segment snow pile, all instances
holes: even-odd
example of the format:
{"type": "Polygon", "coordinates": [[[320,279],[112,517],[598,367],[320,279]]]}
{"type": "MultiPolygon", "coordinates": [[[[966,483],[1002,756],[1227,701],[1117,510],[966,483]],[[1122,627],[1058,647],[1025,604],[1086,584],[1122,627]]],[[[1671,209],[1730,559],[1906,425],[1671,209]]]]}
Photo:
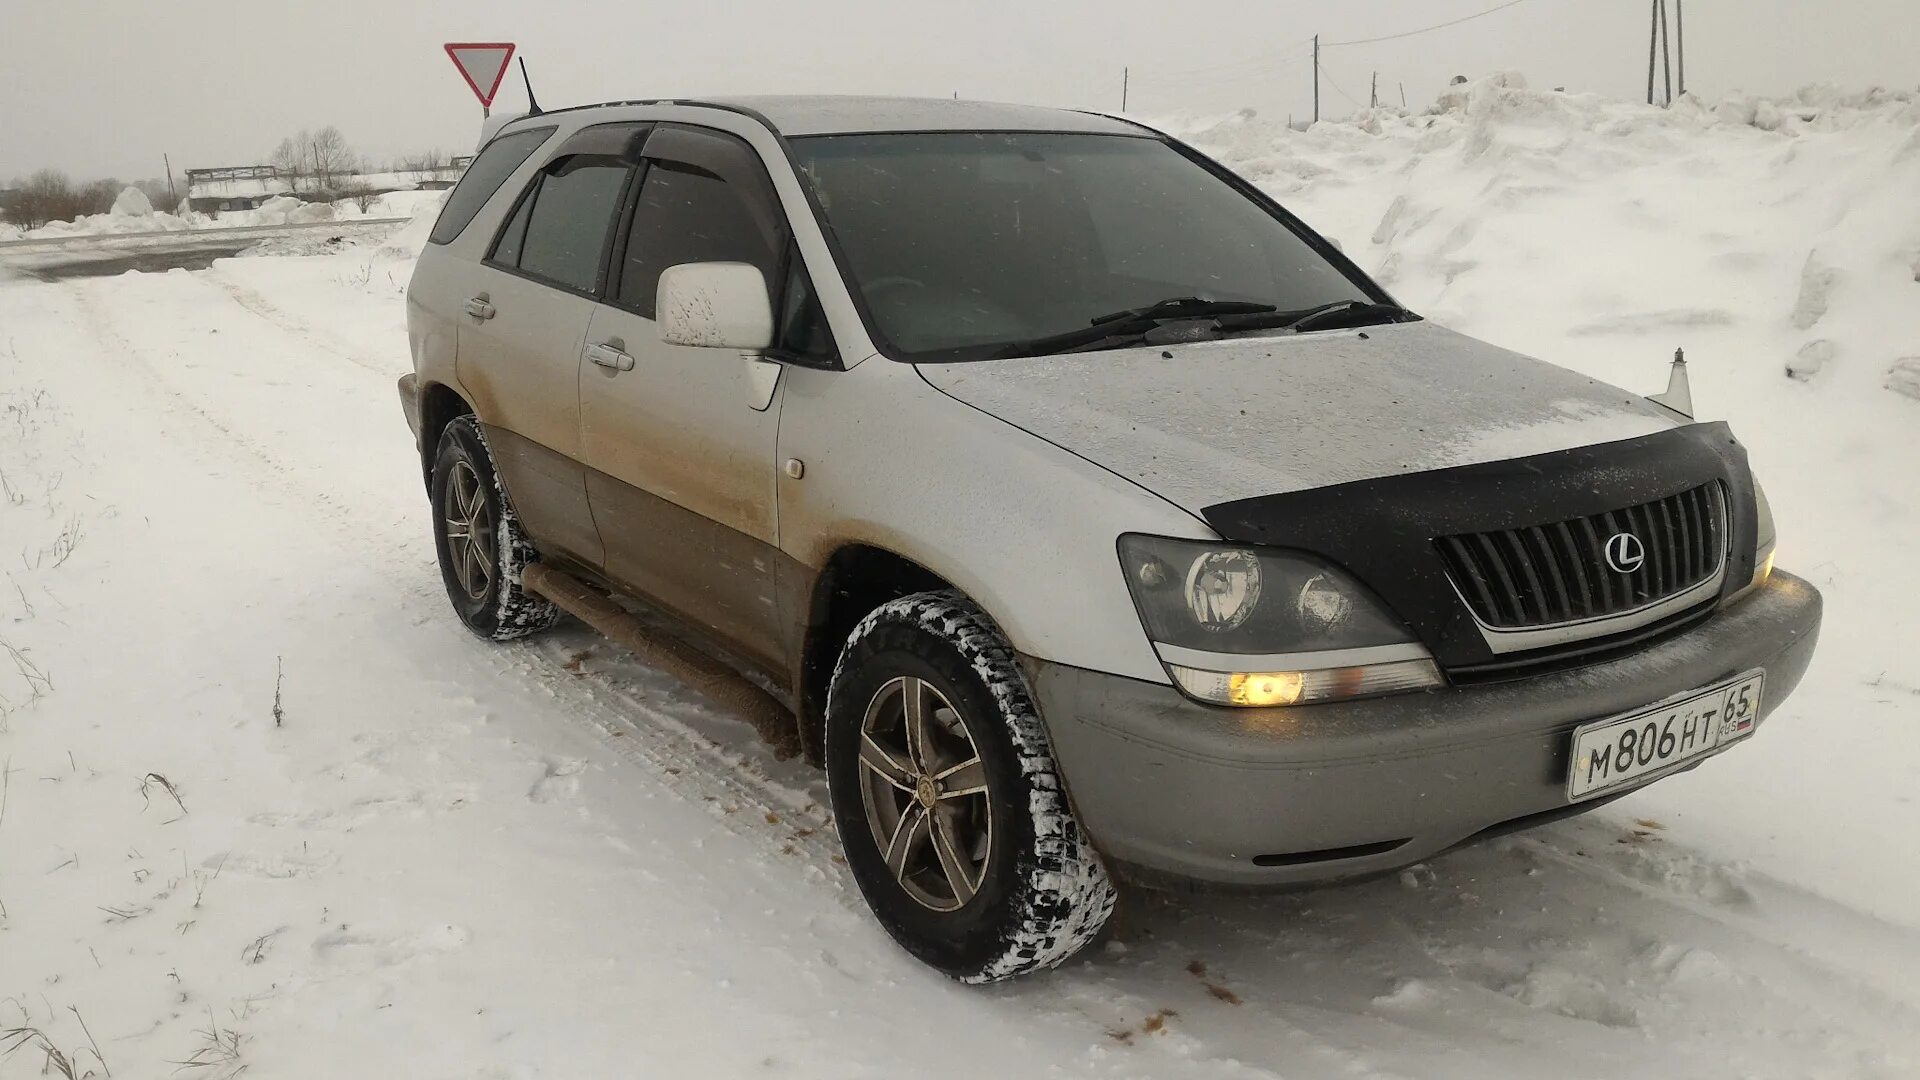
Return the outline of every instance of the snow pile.
{"type": "Polygon", "coordinates": [[[110,213],[115,216],[140,217],[150,216],[155,212],[151,202],[145,193],[136,187],[128,186],[121,191],[111,206],[110,213]]]}
{"type": "Polygon", "coordinates": [[[145,195],[131,186],[120,194],[109,213],[83,216],[71,221],[56,221],[28,231],[0,222],[0,241],[12,239],[56,239],[68,237],[204,229],[281,226],[377,218],[411,217],[424,209],[436,212],[447,191],[395,191],[373,197],[364,211],[355,199],[341,199],[331,203],[306,201],[289,195],[274,195],[256,209],[223,211],[212,214],[183,209],[176,213],[156,212],[145,195]]]}
{"type": "Polygon", "coordinates": [[[426,197],[413,200],[410,222],[387,240],[382,250],[383,254],[389,254],[397,257],[416,258],[425,247],[434,224],[438,219],[447,191],[418,193],[426,197]]]}
{"type": "Polygon", "coordinates": [[[1298,132],[1253,113],[1172,127],[1259,184],[1325,234],[1411,308],[1454,328],[1644,393],[1663,389],[1672,351],[1685,347],[1701,419],[1727,419],[1746,445],[1780,522],[1779,566],[1811,578],[1828,599],[1820,652],[1796,696],[1760,739],[1727,760],[1628,800],[1658,817],[1688,816],[1722,854],[1737,854],[1908,926],[1920,926],[1920,874],[1909,859],[1889,883],[1884,853],[1910,850],[1920,811],[1858,798],[1861,791],[1911,791],[1920,771],[1888,746],[1913,747],[1920,686],[1910,652],[1920,627],[1911,606],[1887,599],[1920,595],[1920,465],[1920,99],[1911,93],[1810,88],[1784,99],[1682,100],[1669,110],[1589,95],[1529,90],[1519,77],[1501,76],[1455,87],[1423,113],[1381,108],[1298,132]]]}
{"type": "Polygon", "coordinates": [[[1920,101],[1912,94],[1811,88],[1780,101],[1741,96],[1710,105],[1686,96],[1670,111],[1588,95],[1528,90],[1519,76],[1503,75],[1451,88],[1424,114],[1381,108],[1299,133],[1249,112],[1190,131],[1189,137],[1271,191],[1317,227],[1345,241],[1347,252],[1413,307],[1455,326],[1517,329],[1554,359],[1580,366],[1589,358],[1613,381],[1649,386],[1673,346],[1742,345],[1741,365],[1764,361],[1799,378],[1880,387],[1896,361],[1920,346],[1920,219],[1912,193],[1920,190],[1920,101]],[[1645,337],[1643,352],[1619,348],[1626,340],[1645,337]],[[1519,327],[1520,312],[1546,316],[1519,327]],[[1582,340],[1569,352],[1559,332],[1582,340]]]}
{"type": "Polygon", "coordinates": [[[130,187],[116,201],[114,209],[108,213],[82,216],[71,221],[55,221],[34,229],[26,230],[21,239],[54,239],[75,236],[110,235],[133,233],[183,231],[197,227],[192,219],[199,216],[155,212],[142,194],[137,205],[144,206],[144,212],[124,213],[119,208],[128,201],[127,192],[139,193],[130,187]]]}

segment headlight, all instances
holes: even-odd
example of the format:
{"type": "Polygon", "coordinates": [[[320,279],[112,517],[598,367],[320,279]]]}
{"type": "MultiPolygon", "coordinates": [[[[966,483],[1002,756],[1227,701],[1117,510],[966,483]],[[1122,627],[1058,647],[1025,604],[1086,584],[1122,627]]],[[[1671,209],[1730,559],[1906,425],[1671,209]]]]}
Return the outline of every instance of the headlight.
{"type": "Polygon", "coordinates": [[[1335,568],[1305,554],[1129,534],[1119,541],[1123,567],[1144,626],[1176,685],[1196,699],[1216,704],[1254,706],[1301,704],[1439,686],[1442,680],[1428,653],[1369,590],[1335,568]]]}

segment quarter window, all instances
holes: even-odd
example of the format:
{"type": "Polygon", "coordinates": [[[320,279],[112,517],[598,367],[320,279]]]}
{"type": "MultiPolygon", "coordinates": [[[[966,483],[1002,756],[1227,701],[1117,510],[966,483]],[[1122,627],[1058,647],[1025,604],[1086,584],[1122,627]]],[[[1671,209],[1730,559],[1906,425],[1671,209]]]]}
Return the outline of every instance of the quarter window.
{"type": "Polygon", "coordinates": [[[506,180],[554,132],[553,127],[516,132],[496,138],[477,156],[448,197],[429,237],[433,244],[446,244],[457,238],[506,180]]]}

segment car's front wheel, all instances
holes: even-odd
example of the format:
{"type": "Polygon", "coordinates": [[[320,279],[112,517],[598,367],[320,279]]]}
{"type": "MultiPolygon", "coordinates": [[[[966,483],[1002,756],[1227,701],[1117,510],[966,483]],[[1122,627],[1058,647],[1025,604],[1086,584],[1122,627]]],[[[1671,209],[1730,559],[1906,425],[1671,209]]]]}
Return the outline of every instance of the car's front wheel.
{"type": "Polygon", "coordinates": [[[537,556],[506,499],[478,422],[471,415],[458,417],[447,425],[438,445],[429,490],[437,554],[450,601],[462,621],[474,634],[495,641],[506,641],[550,628],[560,616],[554,604],[523,589],[520,574],[537,556]]]}
{"type": "Polygon", "coordinates": [[[854,629],[835,669],[829,696],[825,762],[834,815],[851,872],[882,926],[908,951],[935,968],[967,982],[988,982],[1056,966],[1093,941],[1115,908],[1116,889],[1071,812],[1044,727],[1011,649],[979,608],[956,593],[910,595],[877,608],[854,629]]]}

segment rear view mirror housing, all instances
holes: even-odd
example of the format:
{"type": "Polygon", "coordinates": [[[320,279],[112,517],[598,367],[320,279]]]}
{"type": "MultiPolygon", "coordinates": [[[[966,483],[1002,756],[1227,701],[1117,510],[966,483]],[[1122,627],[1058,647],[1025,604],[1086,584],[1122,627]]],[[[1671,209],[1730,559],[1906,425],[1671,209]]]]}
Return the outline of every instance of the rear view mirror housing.
{"type": "Polygon", "coordinates": [[[757,351],[772,347],[773,315],[766,281],[760,269],[741,262],[709,262],[674,265],[661,273],[656,295],[656,311],[662,340],[669,344],[694,347],[757,351]]]}

